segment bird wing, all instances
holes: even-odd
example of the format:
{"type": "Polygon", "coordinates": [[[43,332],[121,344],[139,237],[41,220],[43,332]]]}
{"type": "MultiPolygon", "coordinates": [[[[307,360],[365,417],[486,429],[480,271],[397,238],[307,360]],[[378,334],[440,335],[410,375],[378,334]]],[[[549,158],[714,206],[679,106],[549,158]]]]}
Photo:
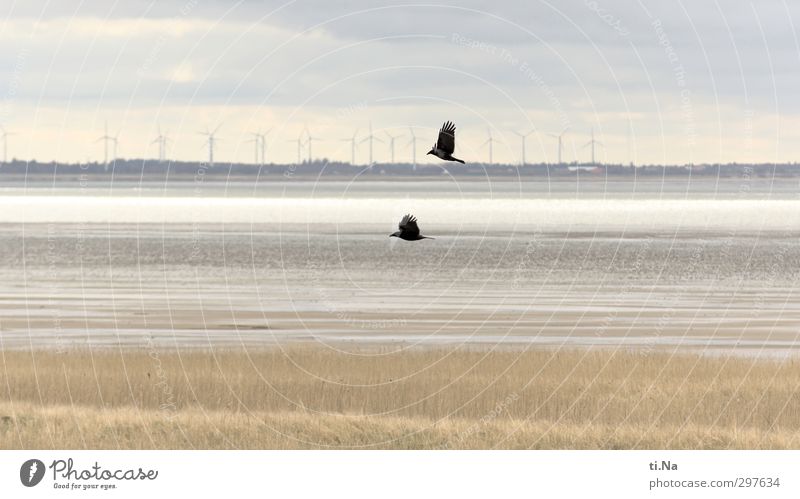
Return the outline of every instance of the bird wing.
{"type": "Polygon", "coordinates": [[[439,132],[437,143],[437,148],[448,154],[452,154],[455,149],[455,132],[456,128],[454,124],[448,121],[444,123],[439,132]]]}
{"type": "Polygon", "coordinates": [[[403,235],[407,235],[413,237],[419,236],[420,230],[417,224],[417,219],[412,215],[408,214],[404,216],[399,225],[399,228],[403,235]]]}

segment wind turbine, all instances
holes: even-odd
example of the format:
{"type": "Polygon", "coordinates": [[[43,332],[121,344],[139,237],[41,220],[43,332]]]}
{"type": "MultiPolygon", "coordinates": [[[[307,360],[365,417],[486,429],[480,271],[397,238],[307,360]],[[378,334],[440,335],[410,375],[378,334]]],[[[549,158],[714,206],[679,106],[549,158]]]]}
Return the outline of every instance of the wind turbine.
{"type": "Polygon", "coordinates": [[[416,136],[413,128],[409,125],[410,136],[411,134],[411,139],[408,143],[408,145],[411,145],[412,151],[412,171],[416,171],[417,167],[416,154],[416,136]]]}
{"type": "Polygon", "coordinates": [[[162,134],[159,124],[158,129],[158,136],[150,144],[157,143],[158,145],[158,156],[159,162],[164,162],[166,155],[166,147],[169,140],[166,134],[162,134]]]}
{"type": "Polygon", "coordinates": [[[312,161],[312,144],[314,140],[324,140],[322,139],[317,137],[313,137],[310,132],[307,126],[306,126],[304,130],[306,134],[308,147],[308,162],[311,163],[312,161]]]}
{"type": "Polygon", "coordinates": [[[302,161],[301,154],[303,143],[304,145],[303,138],[303,132],[301,132],[298,137],[297,139],[291,139],[286,142],[296,143],[297,147],[297,160],[296,165],[300,165],[302,161]]]}
{"type": "Polygon", "coordinates": [[[3,163],[6,164],[7,162],[7,155],[8,149],[7,136],[12,135],[16,134],[12,132],[8,132],[4,127],[0,126],[0,130],[2,130],[3,148],[3,163]]]}
{"type": "Polygon", "coordinates": [[[261,148],[262,140],[263,135],[258,132],[249,132],[254,138],[245,142],[247,143],[254,142],[254,165],[259,165],[259,152],[261,148]]]}
{"type": "Polygon", "coordinates": [[[633,158],[632,153],[631,141],[632,135],[633,129],[632,131],[632,127],[629,123],[626,132],[626,141],[628,161],[631,167],[635,167],[633,158]]]}
{"type": "Polygon", "coordinates": [[[197,132],[199,134],[207,136],[208,149],[209,153],[209,159],[208,163],[209,167],[214,167],[214,145],[219,139],[216,138],[216,134],[222,124],[219,124],[213,131],[209,131],[207,126],[205,132],[197,132]]]}
{"type": "Polygon", "coordinates": [[[113,153],[112,158],[112,162],[115,164],[117,157],[118,141],[119,131],[116,135],[111,138],[111,140],[113,143],[113,150],[112,148],[113,153]]]}
{"type": "Polygon", "coordinates": [[[393,136],[386,131],[383,132],[388,136],[390,147],[390,152],[391,162],[393,165],[395,161],[394,146],[396,137],[397,138],[402,137],[402,135],[393,136]]]}
{"type": "Polygon", "coordinates": [[[355,165],[355,160],[356,162],[355,156],[357,144],[356,146],[356,137],[359,129],[356,129],[353,134],[351,138],[339,139],[341,141],[350,142],[351,146],[351,165],[355,165]]]}
{"type": "Polygon", "coordinates": [[[558,139],[558,149],[557,153],[558,163],[560,166],[562,163],[562,138],[566,133],[569,127],[565,127],[560,134],[556,135],[557,134],[548,133],[549,136],[553,137],[558,139]]]}
{"type": "Polygon", "coordinates": [[[482,144],[481,147],[482,147],[488,144],[489,148],[489,164],[492,165],[493,163],[493,144],[495,141],[492,136],[490,128],[487,128],[487,132],[489,137],[487,141],[482,144]]]}
{"type": "Polygon", "coordinates": [[[384,142],[380,138],[373,136],[371,121],[369,123],[369,133],[367,137],[363,139],[360,143],[368,141],[369,143],[369,163],[370,169],[373,164],[373,140],[380,142],[384,142]]]}
{"type": "Polygon", "coordinates": [[[602,147],[602,143],[595,140],[594,135],[593,129],[592,127],[591,134],[591,140],[582,146],[585,147],[591,146],[591,162],[593,166],[596,165],[595,160],[595,145],[601,145],[602,147]]]}
{"type": "Polygon", "coordinates": [[[266,162],[266,135],[270,134],[271,129],[270,129],[263,133],[259,132],[259,136],[261,141],[261,166],[263,166],[266,162]]]}
{"type": "Polygon", "coordinates": [[[521,165],[524,166],[526,165],[526,138],[535,132],[535,130],[531,130],[524,134],[517,131],[512,132],[520,137],[521,141],[521,165]]]}
{"type": "Polygon", "coordinates": [[[108,142],[115,142],[115,151],[116,149],[116,144],[117,138],[108,135],[107,121],[104,126],[104,135],[98,138],[95,142],[104,141],[104,161],[105,169],[107,170],[109,164],[108,155],[108,142]]]}

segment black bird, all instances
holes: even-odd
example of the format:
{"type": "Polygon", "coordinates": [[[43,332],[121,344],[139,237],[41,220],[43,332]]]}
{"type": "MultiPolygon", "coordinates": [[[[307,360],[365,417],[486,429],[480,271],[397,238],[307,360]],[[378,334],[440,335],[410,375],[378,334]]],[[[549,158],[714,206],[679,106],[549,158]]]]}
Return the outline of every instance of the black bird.
{"type": "Polygon", "coordinates": [[[411,241],[415,241],[428,238],[429,239],[434,239],[433,237],[420,236],[420,230],[417,224],[417,218],[407,213],[402,219],[398,226],[400,230],[390,235],[389,237],[397,237],[404,240],[411,241]]]}
{"type": "Polygon", "coordinates": [[[452,155],[455,149],[455,132],[456,128],[454,124],[448,121],[444,123],[439,132],[438,139],[436,143],[433,147],[427,154],[432,154],[443,160],[450,161],[455,161],[464,164],[463,160],[453,157],[452,155]]]}

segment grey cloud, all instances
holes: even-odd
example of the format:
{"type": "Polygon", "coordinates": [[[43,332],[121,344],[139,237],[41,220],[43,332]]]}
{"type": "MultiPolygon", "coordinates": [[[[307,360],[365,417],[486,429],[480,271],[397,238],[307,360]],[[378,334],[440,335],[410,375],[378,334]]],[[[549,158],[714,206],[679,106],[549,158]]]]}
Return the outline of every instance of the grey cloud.
{"type": "Polygon", "coordinates": [[[304,104],[330,117],[342,108],[362,102],[423,112],[432,100],[447,99],[481,113],[498,112],[519,119],[516,107],[553,116],[551,126],[558,126],[558,112],[579,124],[592,113],[644,113],[678,114],[684,87],[696,112],[707,113],[716,106],[766,113],[777,110],[781,113],[799,113],[800,56],[793,21],[800,19],[800,5],[779,0],[715,2],[667,2],[627,0],[513,1],[443,0],[440,6],[398,6],[396,2],[357,0],[333,2],[130,0],[113,3],[87,0],[77,7],[61,2],[15,2],[0,35],[0,93],[14,87],[14,99],[19,103],[84,106],[113,105],[122,106],[258,104],[293,108],[304,104]],[[102,25],[125,19],[198,21],[198,28],[177,35],[164,26],[148,33],[87,33],[74,37],[57,32],[25,32],[38,19],[54,28],[85,18],[99,19],[102,25]]]}

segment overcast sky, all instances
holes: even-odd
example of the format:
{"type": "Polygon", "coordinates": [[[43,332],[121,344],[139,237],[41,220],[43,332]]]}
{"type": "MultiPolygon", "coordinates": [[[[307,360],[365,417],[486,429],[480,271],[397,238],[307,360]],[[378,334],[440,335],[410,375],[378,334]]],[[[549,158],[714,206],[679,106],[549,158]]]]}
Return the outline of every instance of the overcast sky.
{"type": "MultiPolygon", "coordinates": [[[[388,134],[401,136],[395,142],[396,160],[410,160],[409,126],[418,136],[417,153],[421,162],[443,120],[457,124],[457,155],[472,163],[489,161],[488,132],[492,130],[494,162],[520,162],[520,139],[512,131],[538,130],[528,137],[526,155],[529,162],[556,161],[556,140],[547,134],[564,130],[564,160],[589,160],[590,130],[595,129],[597,159],[610,162],[665,163],[751,161],[797,161],[800,157],[800,49],[795,23],[800,27],[800,4],[786,0],[732,1],[679,1],[595,0],[553,1],[519,0],[494,2],[463,0],[419,4],[368,0],[274,2],[270,1],[136,0],[65,2],[8,0],[0,8],[0,122],[9,132],[9,156],[26,159],[82,161],[103,159],[103,146],[97,140],[107,120],[111,135],[119,133],[120,157],[155,157],[158,125],[171,136],[169,157],[188,160],[205,158],[204,137],[196,132],[219,125],[218,161],[251,161],[254,154],[247,132],[270,129],[267,158],[284,163],[296,159],[295,140],[306,125],[315,138],[313,156],[350,160],[350,146],[344,139],[356,132],[363,138],[371,120],[374,133],[385,142],[375,144],[375,161],[389,160],[388,134]]],[[[367,162],[367,143],[358,148],[358,162],[367,162]]]]}

